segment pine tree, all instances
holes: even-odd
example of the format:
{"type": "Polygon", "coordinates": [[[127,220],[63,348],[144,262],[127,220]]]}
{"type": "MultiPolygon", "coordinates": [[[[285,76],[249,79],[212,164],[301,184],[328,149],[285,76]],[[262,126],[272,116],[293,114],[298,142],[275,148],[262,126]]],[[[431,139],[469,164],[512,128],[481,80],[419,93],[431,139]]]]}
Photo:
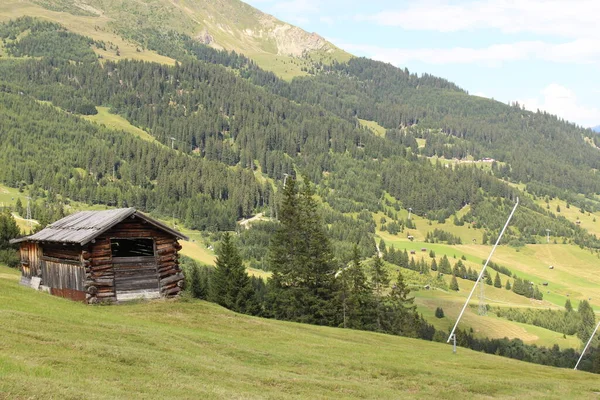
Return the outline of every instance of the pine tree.
{"type": "Polygon", "coordinates": [[[385,311],[382,319],[383,331],[404,336],[413,337],[417,337],[419,332],[420,322],[414,303],[414,297],[409,297],[410,291],[404,280],[403,274],[399,271],[395,282],[383,306],[385,311]]]}
{"type": "Polygon", "coordinates": [[[375,301],[371,286],[364,271],[360,258],[360,253],[358,247],[354,244],[352,259],[350,265],[339,272],[338,279],[340,279],[342,285],[341,292],[342,298],[343,326],[348,328],[373,330],[376,311],[375,301]]]}
{"type": "Polygon", "coordinates": [[[387,252],[387,250],[385,242],[382,238],[379,243],[379,250],[384,256],[387,252]]]}
{"type": "Polygon", "coordinates": [[[572,304],[570,300],[571,299],[567,299],[565,303],[565,308],[566,312],[572,312],[573,310],[572,304]]]}
{"type": "Polygon", "coordinates": [[[440,273],[441,272],[445,274],[449,274],[452,272],[450,263],[446,255],[444,255],[441,260],[439,266],[440,273]]]}
{"type": "Polygon", "coordinates": [[[431,270],[433,271],[437,271],[438,269],[437,263],[434,257],[432,260],[431,266],[431,270]]]}
{"type": "Polygon", "coordinates": [[[202,299],[206,299],[206,294],[202,285],[199,271],[197,265],[192,265],[191,269],[190,278],[190,292],[194,298],[202,299]]]}
{"type": "Polygon", "coordinates": [[[237,248],[233,243],[229,233],[225,233],[217,252],[216,264],[214,272],[212,275],[210,285],[210,300],[236,312],[246,312],[253,297],[253,289],[248,275],[243,264],[237,248]]]}
{"type": "Polygon", "coordinates": [[[482,236],[482,243],[483,245],[487,245],[489,240],[487,233],[487,232],[484,231],[483,235],[482,236]]]}
{"type": "Polygon", "coordinates": [[[338,293],[335,275],[337,269],[334,261],[330,243],[318,214],[310,183],[306,178],[303,193],[298,193],[295,180],[289,177],[283,190],[283,200],[279,211],[280,227],[273,236],[269,248],[268,265],[273,274],[269,281],[270,289],[269,293],[272,312],[276,318],[325,325],[339,325],[340,317],[337,306],[338,293]]]}
{"type": "Polygon", "coordinates": [[[578,337],[584,342],[588,340],[595,326],[595,315],[593,310],[587,300],[582,300],[579,305],[578,309],[578,313],[581,321],[577,334],[578,337]]]}
{"type": "Polygon", "coordinates": [[[372,284],[377,303],[377,330],[381,330],[382,326],[382,319],[384,318],[383,295],[384,291],[389,285],[390,280],[388,272],[383,262],[379,257],[375,256],[373,259],[373,263],[371,269],[371,284],[372,284]]]}
{"type": "Polygon", "coordinates": [[[435,317],[438,318],[444,318],[444,312],[442,308],[441,307],[437,307],[435,313],[435,317]]]}
{"type": "Polygon", "coordinates": [[[505,289],[507,290],[511,290],[512,288],[511,284],[509,279],[507,279],[505,289]]]}
{"type": "Polygon", "coordinates": [[[453,275],[451,281],[450,286],[450,290],[452,290],[459,291],[458,280],[457,282],[456,276],[453,275]]]}
{"type": "Polygon", "coordinates": [[[500,277],[498,272],[497,271],[494,280],[494,287],[498,288],[502,288],[501,278],[500,277]]]}
{"type": "Polygon", "coordinates": [[[15,205],[15,209],[16,213],[22,217],[25,217],[24,212],[24,210],[22,202],[20,198],[18,198],[15,205]]]}

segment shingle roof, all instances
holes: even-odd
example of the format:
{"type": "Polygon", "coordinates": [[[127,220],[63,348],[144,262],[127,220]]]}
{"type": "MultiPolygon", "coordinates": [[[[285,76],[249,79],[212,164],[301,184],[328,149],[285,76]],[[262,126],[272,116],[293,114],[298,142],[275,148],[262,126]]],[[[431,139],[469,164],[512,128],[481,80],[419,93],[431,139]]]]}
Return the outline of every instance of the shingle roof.
{"type": "Polygon", "coordinates": [[[147,216],[139,212],[134,207],[101,211],[84,211],[73,214],[57,221],[40,231],[30,236],[12,240],[11,243],[17,243],[25,241],[42,242],[74,243],[76,244],[85,245],[120,222],[129,217],[134,215],[141,218],[162,230],[182,239],[188,239],[186,236],[147,216]]]}

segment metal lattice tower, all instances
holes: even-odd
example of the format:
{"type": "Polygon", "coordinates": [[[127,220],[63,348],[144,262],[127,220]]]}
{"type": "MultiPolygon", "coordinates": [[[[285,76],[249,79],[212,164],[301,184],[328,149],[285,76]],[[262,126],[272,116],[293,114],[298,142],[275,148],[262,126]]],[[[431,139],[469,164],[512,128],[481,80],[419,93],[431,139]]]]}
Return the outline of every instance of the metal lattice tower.
{"type": "Polygon", "coordinates": [[[33,225],[32,222],[31,208],[30,203],[31,197],[27,197],[27,203],[26,214],[26,218],[28,222],[30,229],[31,229],[33,225]]]}
{"type": "Polygon", "coordinates": [[[487,315],[487,307],[485,301],[485,284],[484,280],[482,276],[479,282],[479,298],[478,313],[481,317],[487,315]]]}

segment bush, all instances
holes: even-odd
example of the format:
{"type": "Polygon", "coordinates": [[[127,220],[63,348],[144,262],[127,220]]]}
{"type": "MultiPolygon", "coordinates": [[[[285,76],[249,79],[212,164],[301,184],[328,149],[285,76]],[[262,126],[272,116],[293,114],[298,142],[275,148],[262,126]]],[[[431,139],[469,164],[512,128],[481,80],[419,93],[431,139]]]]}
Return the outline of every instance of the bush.
{"type": "Polygon", "coordinates": [[[17,268],[19,265],[19,255],[18,251],[11,249],[3,249],[5,250],[0,250],[0,263],[12,268],[17,268]]]}
{"type": "Polygon", "coordinates": [[[87,103],[88,104],[84,103],[85,104],[81,104],[76,107],[75,111],[77,114],[86,115],[94,115],[98,114],[98,112],[96,108],[93,104],[87,103]]]}

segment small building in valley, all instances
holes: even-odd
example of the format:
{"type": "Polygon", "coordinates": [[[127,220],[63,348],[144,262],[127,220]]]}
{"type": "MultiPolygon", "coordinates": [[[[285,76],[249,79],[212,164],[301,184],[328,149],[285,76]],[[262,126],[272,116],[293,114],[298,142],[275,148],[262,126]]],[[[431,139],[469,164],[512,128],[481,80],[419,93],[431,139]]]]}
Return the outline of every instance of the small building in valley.
{"type": "Polygon", "coordinates": [[[76,213],[59,220],[33,235],[13,240],[20,245],[21,284],[49,291],[51,294],[91,304],[99,302],[114,302],[142,298],[172,297],[178,295],[183,285],[184,276],[178,262],[179,239],[187,240],[186,236],[147,216],[132,208],[102,211],[85,211],[76,213]]]}

